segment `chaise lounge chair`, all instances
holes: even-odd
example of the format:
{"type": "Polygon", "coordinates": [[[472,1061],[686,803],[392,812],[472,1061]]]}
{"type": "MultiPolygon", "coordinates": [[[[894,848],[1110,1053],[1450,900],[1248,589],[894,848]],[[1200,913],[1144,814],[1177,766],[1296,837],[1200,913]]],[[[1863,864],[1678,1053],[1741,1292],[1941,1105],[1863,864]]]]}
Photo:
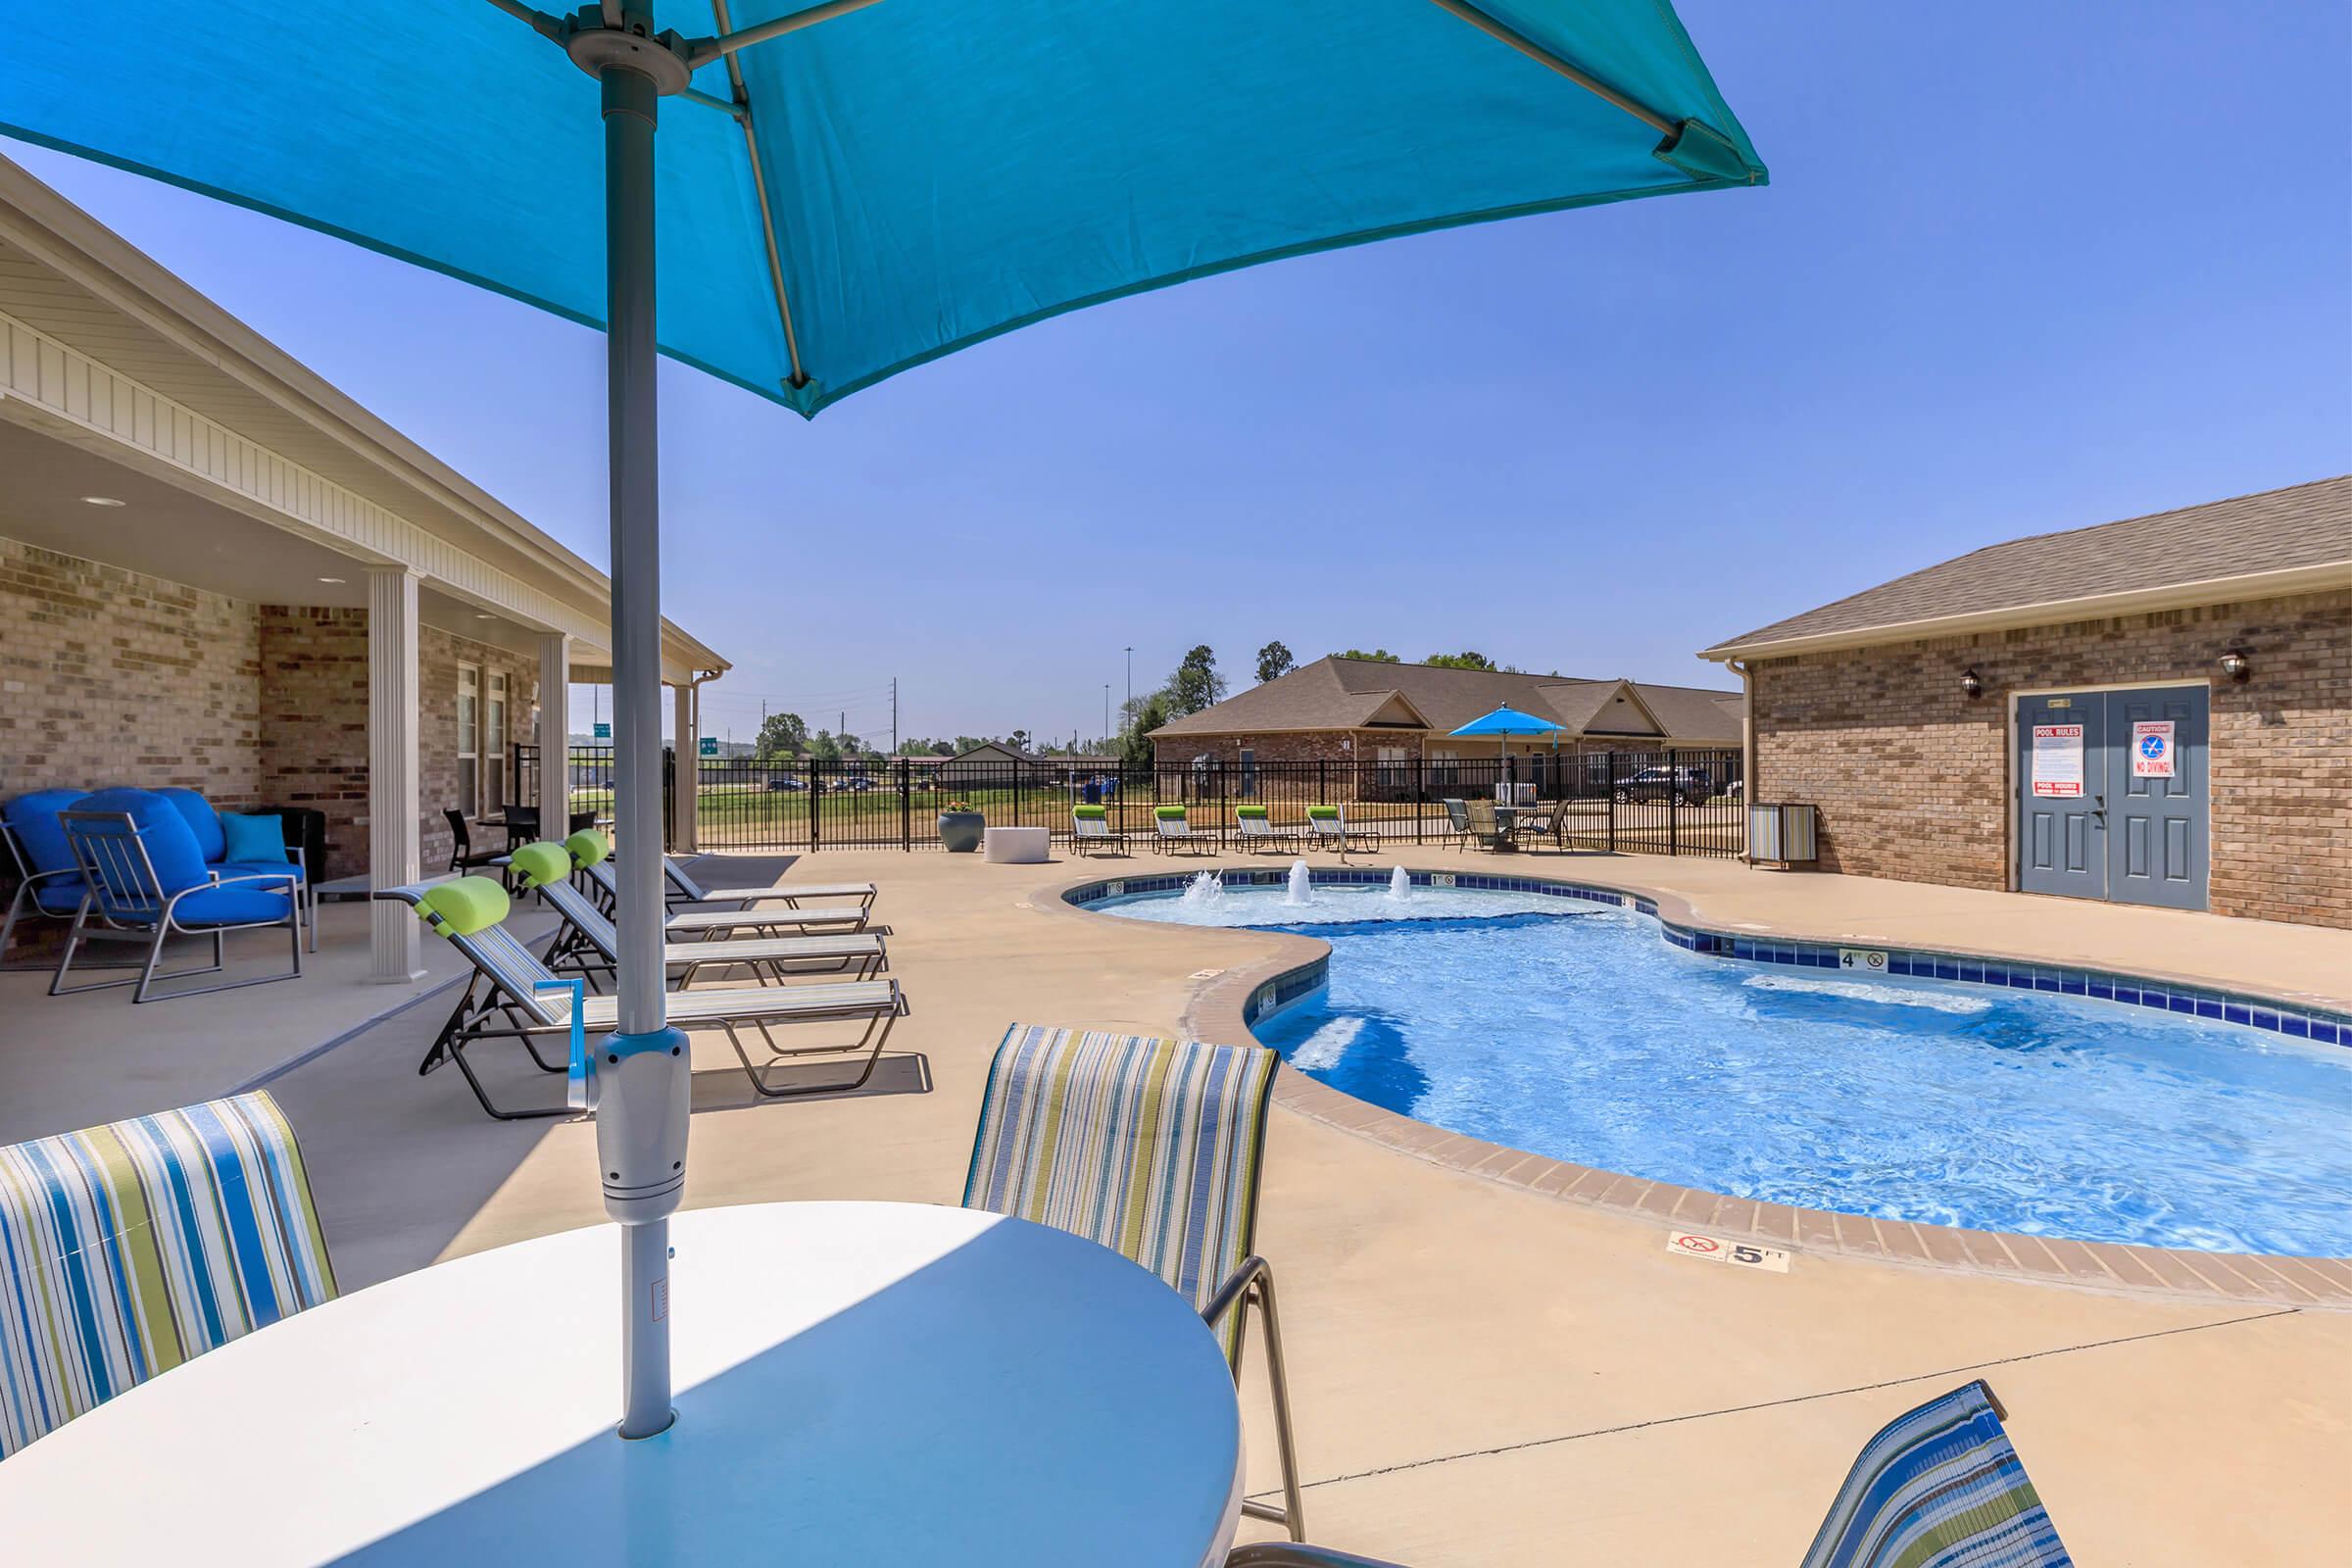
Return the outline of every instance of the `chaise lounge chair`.
{"type": "Polygon", "coordinates": [[[1264,805],[1242,805],[1235,808],[1236,824],[1242,844],[1253,851],[1261,847],[1277,850],[1298,843],[1302,836],[1300,830],[1274,827],[1270,820],[1268,809],[1264,805]]]}
{"type": "MultiPolygon", "coordinates": [[[[670,940],[703,938],[749,932],[773,936],[846,932],[872,929],[868,925],[869,907],[859,902],[768,909],[745,908],[685,908],[667,913],[663,927],[670,940]]],[[[608,845],[601,834],[575,835],[565,842],[581,871],[586,875],[606,915],[614,917],[617,907],[617,881],[610,861],[604,858],[608,845]]]]}
{"type": "Polygon", "coordinates": [[[1278,1058],[1270,1050],[1014,1024],[1000,1044],[989,1071],[962,1204],[1060,1228],[1111,1248],[1152,1271],[1192,1303],[1217,1335],[1238,1384],[1248,1315],[1257,1309],[1267,1355],[1285,1500],[1281,1508],[1246,1499],[1244,1514],[1285,1525],[1295,1540],[1302,1533],[1302,1512],[1272,1270],[1252,1250],[1268,1103],[1278,1058]]]}
{"type": "MultiPolygon", "coordinates": [[[[723,1029],[756,1094],[771,1100],[856,1089],[869,1078],[896,1020],[908,1009],[895,978],[783,987],[710,988],[670,995],[666,1021],[680,1030],[723,1029]],[[863,1066],[853,1080],[780,1089],[768,1086],[761,1066],[755,1066],[740,1037],[744,1027],[758,1030],[772,1058],[864,1053],[863,1066]],[[851,1043],[797,1047],[776,1045],[772,1025],[861,1020],[862,1032],[851,1043]]],[[[507,1109],[493,1102],[466,1057],[467,1048],[484,1039],[518,1039],[539,1070],[563,1075],[570,1063],[543,1057],[535,1042],[571,1033],[573,992],[502,924],[511,905],[506,890],[490,878],[471,876],[377,891],[373,897],[409,904],[433,931],[464,953],[476,972],[419,1064],[419,1076],[455,1061],[486,1112],[498,1120],[515,1120],[573,1114],[566,1104],[507,1109]]],[[[591,995],[579,1003],[579,1020],[587,1031],[606,1034],[618,1024],[618,1000],[591,995]]]]}
{"type": "Polygon", "coordinates": [[[1157,847],[1162,852],[1213,853],[1217,846],[1208,834],[1195,834],[1190,827],[1186,807],[1179,804],[1155,806],[1154,810],[1154,823],[1157,847]]]}
{"type": "MultiPolygon", "coordinates": [[[[784,984],[796,975],[834,974],[864,981],[889,968],[883,935],[867,931],[836,935],[752,938],[664,944],[664,962],[679,989],[687,988],[704,969],[746,968],[763,983],[784,984]]],[[[554,908],[564,925],[543,960],[554,973],[580,973],[593,989],[601,989],[597,977],[616,974],[618,939],[612,920],[567,879],[575,864],[564,846],[545,841],[515,851],[513,871],[521,889],[538,892],[554,908]]]]}
{"type": "Polygon", "coordinates": [[[1106,808],[1101,805],[1079,805],[1072,808],[1073,827],[1072,844],[1080,854],[1089,854],[1099,850],[1113,850],[1122,855],[1127,853],[1127,835],[1110,829],[1106,817],[1106,808]]]}
{"type": "Polygon", "coordinates": [[[742,906],[762,903],[781,903],[790,907],[801,907],[805,901],[855,900],[870,910],[878,891],[871,882],[808,885],[768,885],[706,889],[699,884],[673,857],[662,856],[664,875],[669,884],[668,901],[673,906],[683,904],[701,906],[723,905],[742,906]]]}
{"type": "Polygon", "coordinates": [[[1359,842],[1367,849],[1377,847],[1377,835],[1369,828],[1351,828],[1347,822],[1343,807],[1330,805],[1312,805],[1307,808],[1307,824],[1312,841],[1316,845],[1336,849],[1344,858],[1352,844],[1359,842]]]}
{"type": "Polygon", "coordinates": [[[337,1297],[336,1281],[295,1133],[269,1094],[256,1092],[0,1149],[0,1461],[47,1433],[135,1386],[235,1339],[337,1297]]]}

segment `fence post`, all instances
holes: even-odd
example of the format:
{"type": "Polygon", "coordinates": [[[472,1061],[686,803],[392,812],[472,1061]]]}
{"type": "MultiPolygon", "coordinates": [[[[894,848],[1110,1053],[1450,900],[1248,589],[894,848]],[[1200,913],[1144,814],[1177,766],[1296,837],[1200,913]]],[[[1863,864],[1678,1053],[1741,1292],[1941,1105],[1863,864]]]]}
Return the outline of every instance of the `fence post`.
{"type": "Polygon", "coordinates": [[[1669,791],[1669,856],[1679,856],[1679,818],[1682,808],[1681,784],[1676,750],[1667,749],[1667,784],[1669,791]]]}
{"type": "Polygon", "coordinates": [[[808,804],[809,833],[809,844],[812,851],[821,846],[821,831],[819,799],[822,781],[817,760],[812,757],[806,761],[807,796],[808,804]]]}
{"type": "Polygon", "coordinates": [[[1327,760],[1318,759],[1316,775],[1317,781],[1315,804],[1329,804],[1328,769],[1327,760]]]}
{"type": "Polygon", "coordinates": [[[903,756],[897,759],[898,788],[901,810],[901,834],[903,851],[911,851],[910,770],[907,759],[903,756]]]}
{"type": "Polygon", "coordinates": [[[1427,775],[1426,755],[1418,755],[1414,762],[1414,785],[1413,789],[1415,841],[1417,847],[1425,842],[1425,807],[1427,796],[1427,775]]]}
{"type": "Polygon", "coordinates": [[[1607,822],[1607,847],[1609,853],[1616,854],[1618,847],[1618,755],[1613,749],[1607,753],[1606,785],[1608,817],[1607,822]]]}

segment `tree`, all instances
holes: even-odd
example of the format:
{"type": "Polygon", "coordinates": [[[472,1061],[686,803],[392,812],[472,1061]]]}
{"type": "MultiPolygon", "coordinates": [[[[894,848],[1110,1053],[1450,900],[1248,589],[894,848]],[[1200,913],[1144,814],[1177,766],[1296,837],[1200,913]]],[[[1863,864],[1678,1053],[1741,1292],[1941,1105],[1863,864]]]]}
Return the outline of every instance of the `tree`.
{"type": "Polygon", "coordinates": [[[1296,667],[1295,658],[1286,645],[1278,640],[1270,642],[1258,651],[1256,672],[1258,681],[1262,684],[1276,679],[1296,667]]]}
{"type": "Polygon", "coordinates": [[[1123,727],[1118,740],[1118,752],[1126,765],[1136,768],[1151,768],[1154,760],[1154,746],[1150,735],[1174,717],[1167,691],[1159,691],[1129,701],[1122,710],[1123,727]]]}
{"type": "Polygon", "coordinates": [[[1432,654],[1424,662],[1428,666],[1488,671],[1518,672],[1511,666],[1497,664],[1482,654],[1472,651],[1466,651],[1456,654],[1432,654]]]}
{"type": "Polygon", "coordinates": [[[1198,645],[1186,654],[1165,688],[1170,714],[1179,717],[1201,711],[1223,699],[1227,691],[1226,683],[1215,669],[1213,651],[1207,645],[1198,645]]]}
{"type": "Polygon", "coordinates": [[[820,729],[807,743],[808,755],[814,760],[824,761],[838,761],[842,754],[842,743],[828,731],[820,729]]]}
{"type": "Polygon", "coordinates": [[[781,756],[797,756],[806,748],[808,738],[808,727],[799,714],[779,712],[767,715],[755,741],[755,755],[763,762],[781,756]]]}
{"type": "Polygon", "coordinates": [[[1384,649],[1377,649],[1371,652],[1352,649],[1333,657],[1341,659],[1389,663],[1398,663],[1403,662],[1399,658],[1384,649]]]}
{"type": "Polygon", "coordinates": [[[1006,739],[1005,745],[1015,750],[1028,750],[1030,741],[1029,733],[1025,729],[1015,728],[1006,739]]]}

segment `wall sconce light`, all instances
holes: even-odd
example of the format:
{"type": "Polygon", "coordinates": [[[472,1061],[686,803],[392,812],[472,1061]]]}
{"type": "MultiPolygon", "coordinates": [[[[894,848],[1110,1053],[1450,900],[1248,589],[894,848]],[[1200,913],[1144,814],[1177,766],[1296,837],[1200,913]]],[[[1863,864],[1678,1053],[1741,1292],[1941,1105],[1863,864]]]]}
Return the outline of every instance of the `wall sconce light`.
{"type": "Polygon", "coordinates": [[[1983,696],[1984,684],[1977,670],[1972,666],[1965,670],[1960,677],[1960,687],[1965,697],[1973,702],[1983,696]]]}
{"type": "Polygon", "coordinates": [[[2242,649],[2233,647],[2221,655],[2219,661],[2221,668],[2232,681],[2241,683],[2246,681],[2250,674],[2250,662],[2247,653],[2242,649]]]}

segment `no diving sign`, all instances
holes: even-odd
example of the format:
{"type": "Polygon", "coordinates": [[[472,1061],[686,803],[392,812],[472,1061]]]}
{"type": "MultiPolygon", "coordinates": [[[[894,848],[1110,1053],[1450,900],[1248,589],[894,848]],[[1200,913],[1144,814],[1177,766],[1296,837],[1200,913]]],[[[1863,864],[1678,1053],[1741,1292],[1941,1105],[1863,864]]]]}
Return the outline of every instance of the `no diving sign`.
{"type": "Polygon", "coordinates": [[[2132,725],[2132,776],[2142,778],[2170,778],[2176,776],[2176,721],[2135,721],[2132,725]]]}
{"type": "Polygon", "coordinates": [[[1693,1233],[1671,1232],[1667,1240],[1667,1250],[1684,1255],[1785,1274],[1788,1272],[1790,1254],[1784,1250],[1729,1240],[1693,1233]]]}

